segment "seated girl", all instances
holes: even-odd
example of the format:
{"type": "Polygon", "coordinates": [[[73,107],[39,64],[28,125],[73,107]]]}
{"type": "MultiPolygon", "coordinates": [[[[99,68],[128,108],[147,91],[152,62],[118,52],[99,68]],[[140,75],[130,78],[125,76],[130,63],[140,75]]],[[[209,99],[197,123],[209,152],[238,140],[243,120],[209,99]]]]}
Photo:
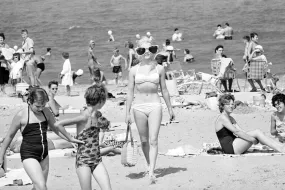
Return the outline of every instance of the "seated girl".
{"type": "Polygon", "coordinates": [[[272,114],[271,119],[271,131],[270,129],[271,134],[278,138],[281,143],[285,142],[285,138],[281,135],[285,133],[285,119],[284,121],[285,113],[285,95],[283,94],[277,94],[272,97],[272,105],[278,110],[272,114]]]}
{"type": "Polygon", "coordinates": [[[266,145],[271,148],[279,152],[285,152],[285,145],[267,136],[262,132],[258,129],[248,132],[244,131],[237,123],[235,119],[231,115],[235,107],[234,100],[235,100],[234,96],[229,94],[224,94],[219,99],[219,108],[221,113],[218,117],[215,123],[215,130],[223,151],[227,154],[242,154],[246,152],[253,144],[258,144],[259,142],[264,145],[266,145]]]}

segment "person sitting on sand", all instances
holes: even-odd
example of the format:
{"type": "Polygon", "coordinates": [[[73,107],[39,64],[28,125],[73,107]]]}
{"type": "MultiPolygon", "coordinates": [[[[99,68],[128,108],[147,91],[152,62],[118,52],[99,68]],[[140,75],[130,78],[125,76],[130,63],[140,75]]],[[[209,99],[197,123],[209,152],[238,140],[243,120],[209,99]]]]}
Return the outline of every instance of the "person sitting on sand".
{"type": "Polygon", "coordinates": [[[34,189],[41,190],[48,190],[46,185],[48,176],[49,166],[48,146],[47,137],[47,130],[48,126],[58,135],[64,138],[68,139],[68,141],[75,143],[84,143],[81,141],[73,138],[67,133],[65,129],[60,130],[54,125],[55,121],[53,116],[46,106],[46,104],[49,100],[48,96],[44,89],[38,88],[33,88],[28,95],[28,106],[19,111],[15,116],[12,121],[11,125],[0,150],[0,169],[4,161],[3,160],[4,155],[7,149],[19,129],[23,137],[23,141],[21,145],[20,154],[21,158],[24,168],[31,180],[34,186],[33,190],[34,189]]]}
{"type": "Polygon", "coordinates": [[[119,79],[121,84],[123,83],[122,78],[122,70],[121,61],[124,60],[125,62],[125,71],[127,68],[127,61],[125,57],[124,57],[120,54],[119,53],[119,49],[115,49],[114,51],[114,55],[112,55],[110,62],[112,69],[113,67],[113,72],[115,75],[115,79],[116,85],[118,85],[118,81],[119,79]]]}
{"type": "Polygon", "coordinates": [[[47,107],[48,107],[55,118],[56,120],[60,119],[58,118],[59,116],[59,108],[61,108],[61,106],[59,104],[55,99],[56,93],[57,95],[58,87],[58,82],[53,80],[48,83],[48,88],[49,92],[48,90],[49,101],[47,103],[47,107]]]}
{"type": "Polygon", "coordinates": [[[174,34],[172,36],[172,41],[182,41],[182,33],[178,30],[180,29],[176,28],[174,30],[174,34]]]}
{"type": "Polygon", "coordinates": [[[267,136],[262,132],[258,129],[248,132],[244,131],[237,123],[235,119],[231,115],[235,106],[235,99],[233,95],[228,94],[224,94],[219,98],[219,102],[218,104],[220,112],[221,113],[216,120],[215,125],[215,131],[223,151],[227,154],[242,154],[246,152],[252,145],[260,143],[269,147],[279,152],[285,152],[285,145],[267,136]]]}
{"type": "Polygon", "coordinates": [[[193,55],[190,54],[190,50],[189,49],[185,49],[184,52],[184,56],[185,54],[184,59],[184,63],[189,63],[194,62],[194,58],[193,55]]]}
{"type": "Polygon", "coordinates": [[[272,114],[271,117],[271,126],[270,131],[271,135],[272,135],[279,139],[280,142],[284,143],[285,141],[285,136],[282,136],[283,133],[284,135],[285,129],[285,95],[280,93],[281,94],[277,94],[272,97],[272,105],[278,110],[272,114]]]}
{"type": "Polygon", "coordinates": [[[225,38],[224,33],[224,29],[220,26],[222,25],[218,24],[217,27],[216,31],[214,32],[213,37],[215,37],[215,39],[224,39],[225,38]]]}
{"type": "Polygon", "coordinates": [[[100,154],[99,139],[99,135],[100,129],[105,130],[98,125],[98,119],[96,115],[97,111],[103,107],[106,101],[107,95],[107,90],[103,84],[95,84],[87,89],[84,96],[86,101],[87,107],[83,110],[79,116],[59,121],[55,124],[60,130],[67,126],[75,124],[77,129],[77,136],[78,140],[82,140],[86,144],[79,144],[76,155],[76,171],[80,184],[82,190],[86,189],[91,190],[92,188],[91,174],[98,183],[101,189],[107,190],[111,190],[111,185],[108,173],[102,161],[102,158],[100,154]]]}
{"type": "Polygon", "coordinates": [[[136,125],[138,129],[141,141],[143,151],[147,164],[147,171],[151,183],[155,183],[156,180],[154,172],[158,151],[158,137],[160,125],[162,117],[162,109],[161,100],[158,94],[158,90],[159,86],[168,109],[170,117],[170,121],[174,119],[174,114],[170,102],[169,93],[166,87],[165,80],[165,72],[163,66],[157,64],[157,62],[152,60],[156,52],[157,54],[158,46],[150,44],[147,39],[143,38],[139,41],[139,46],[136,51],[141,61],[138,65],[132,67],[129,74],[126,115],[125,122],[128,124],[132,123],[131,116],[131,108],[132,108],[136,125]],[[134,91],[136,91],[135,101],[133,103],[134,95],[134,91]]]}
{"type": "Polygon", "coordinates": [[[102,84],[106,84],[106,79],[104,75],[104,74],[105,73],[98,68],[94,68],[93,71],[92,76],[93,74],[92,80],[93,78],[93,84],[91,85],[102,83],[102,84]]]}

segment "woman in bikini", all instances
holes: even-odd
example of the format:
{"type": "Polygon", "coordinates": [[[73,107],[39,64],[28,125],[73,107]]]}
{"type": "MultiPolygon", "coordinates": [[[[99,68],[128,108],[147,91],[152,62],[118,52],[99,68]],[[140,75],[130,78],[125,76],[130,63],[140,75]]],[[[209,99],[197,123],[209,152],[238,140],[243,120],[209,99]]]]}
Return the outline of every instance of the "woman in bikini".
{"type": "Polygon", "coordinates": [[[158,137],[162,116],[162,107],[160,98],[158,94],[158,88],[160,87],[162,94],[168,108],[170,119],[174,120],[174,114],[170,102],[169,94],[165,82],[165,72],[163,66],[157,64],[157,62],[153,61],[154,54],[157,53],[158,46],[155,46],[149,43],[147,39],[143,38],[139,41],[139,46],[136,51],[141,61],[138,65],[132,67],[129,73],[128,94],[127,98],[126,121],[127,125],[131,123],[131,107],[133,108],[133,112],[136,125],[138,129],[142,145],[142,149],[147,163],[148,171],[151,183],[155,183],[156,180],[154,175],[154,171],[156,163],[158,150],[158,137]],[[137,92],[135,100],[133,103],[135,87],[137,92]]]}
{"type": "Polygon", "coordinates": [[[83,143],[83,142],[73,138],[63,129],[60,130],[62,134],[59,133],[59,129],[54,126],[55,120],[53,116],[49,110],[45,106],[48,101],[49,101],[48,96],[44,89],[38,88],[34,88],[30,90],[28,97],[28,106],[17,113],[13,119],[12,123],[3,143],[0,152],[0,168],[3,163],[3,157],[12,140],[19,129],[21,131],[23,138],[20,150],[20,154],[23,164],[24,168],[28,175],[31,179],[34,185],[33,189],[40,190],[46,190],[47,188],[46,184],[47,182],[49,167],[48,145],[47,138],[47,130],[48,126],[58,135],[66,139],[71,142],[76,143],[83,143]]]}
{"type": "Polygon", "coordinates": [[[76,157],[76,170],[78,178],[80,183],[81,189],[86,190],[92,190],[91,175],[93,175],[95,179],[98,183],[101,188],[105,190],[110,190],[111,186],[109,176],[107,171],[102,161],[101,154],[100,156],[99,139],[100,125],[98,125],[97,111],[102,108],[106,101],[107,95],[107,91],[105,87],[102,83],[98,83],[100,84],[95,84],[87,89],[84,96],[85,97],[87,106],[83,112],[78,116],[74,118],[65,119],[60,121],[55,124],[60,130],[65,126],[71,125],[75,124],[77,129],[77,138],[85,143],[78,146],[76,157]]]}
{"type": "Polygon", "coordinates": [[[90,77],[91,83],[93,82],[92,77],[93,76],[92,73],[94,68],[99,66],[101,65],[97,60],[97,59],[94,54],[95,42],[92,40],[91,39],[89,43],[88,56],[88,66],[90,74],[90,77]]]}
{"type": "Polygon", "coordinates": [[[278,138],[281,143],[285,142],[285,137],[281,134],[284,134],[285,130],[285,95],[283,94],[277,94],[272,97],[272,105],[278,110],[272,114],[271,117],[271,131],[270,129],[271,134],[278,138]]]}
{"type": "Polygon", "coordinates": [[[271,148],[279,152],[285,152],[285,145],[267,136],[262,132],[258,129],[248,132],[244,131],[237,123],[236,121],[231,115],[234,109],[235,104],[234,103],[234,96],[229,94],[224,94],[219,99],[219,108],[221,113],[218,117],[215,123],[215,130],[223,151],[227,154],[242,154],[248,150],[253,144],[258,144],[259,142],[264,145],[266,145],[271,148]]]}

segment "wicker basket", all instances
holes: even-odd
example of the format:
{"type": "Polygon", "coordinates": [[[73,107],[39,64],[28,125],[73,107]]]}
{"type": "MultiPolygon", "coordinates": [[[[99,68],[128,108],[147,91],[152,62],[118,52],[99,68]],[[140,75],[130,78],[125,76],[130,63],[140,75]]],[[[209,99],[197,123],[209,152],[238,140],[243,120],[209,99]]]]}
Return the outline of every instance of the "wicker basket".
{"type": "Polygon", "coordinates": [[[138,152],[138,147],[136,142],[134,142],[130,125],[128,125],[127,128],[125,144],[123,146],[121,156],[121,161],[122,165],[130,167],[135,166],[137,162],[138,152]],[[128,138],[128,133],[130,133],[130,141],[128,138]]]}

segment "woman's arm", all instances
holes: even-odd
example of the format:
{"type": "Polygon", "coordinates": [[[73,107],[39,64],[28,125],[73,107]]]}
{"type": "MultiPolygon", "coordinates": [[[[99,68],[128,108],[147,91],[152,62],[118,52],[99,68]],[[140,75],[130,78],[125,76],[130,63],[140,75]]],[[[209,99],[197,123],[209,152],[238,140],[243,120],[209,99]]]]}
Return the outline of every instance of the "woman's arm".
{"type": "Polygon", "coordinates": [[[232,123],[228,117],[227,119],[227,117],[223,115],[219,118],[221,118],[222,124],[225,127],[236,135],[240,138],[241,138],[247,141],[254,143],[256,140],[255,138],[249,135],[241,130],[237,129],[232,123]]]}
{"type": "Polygon", "coordinates": [[[159,67],[161,72],[160,73],[160,86],[162,94],[163,97],[166,104],[167,105],[170,116],[170,120],[173,120],[174,119],[174,115],[170,101],[170,98],[169,93],[166,86],[165,79],[165,71],[163,67],[161,66],[157,66],[159,67]]]}
{"type": "Polygon", "coordinates": [[[113,54],[110,60],[110,64],[112,68],[114,66],[113,63],[113,59],[114,57],[113,54]]]}
{"type": "Polygon", "coordinates": [[[271,116],[271,130],[270,128],[271,135],[275,135],[274,136],[278,135],[278,131],[276,129],[276,120],[273,114],[274,114],[274,112],[271,116]]]}
{"type": "Polygon", "coordinates": [[[123,56],[121,56],[121,59],[123,59],[125,63],[125,68],[126,70],[128,66],[127,63],[127,59],[123,56]]]}
{"type": "MultiPolygon", "coordinates": [[[[23,111],[19,111],[14,117],[11,124],[9,129],[4,140],[0,149],[0,160],[4,158],[3,157],[7,149],[15,135],[20,128],[21,126],[21,122],[23,111]]],[[[4,163],[0,163],[0,165],[2,164],[4,163]]]]}
{"type": "Polygon", "coordinates": [[[134,67],[132,67],[129,73],[128,90],[127,97],[126,114],[126,123],[132,122],[130,120],[130,114],[131,106],[134,96],[134,89],[135,83],[134,79],[135,75],[134,73],[136,68],[138,67],[136,66],[134,67]]]}
{"type": "Polygon", "coordinates": [[[59,115],[59,108],[56,104],[56,101],[54,99],[50,99],[50,102],[49,100],[48,104],[52,111],[55,116],[59,115]]]}

